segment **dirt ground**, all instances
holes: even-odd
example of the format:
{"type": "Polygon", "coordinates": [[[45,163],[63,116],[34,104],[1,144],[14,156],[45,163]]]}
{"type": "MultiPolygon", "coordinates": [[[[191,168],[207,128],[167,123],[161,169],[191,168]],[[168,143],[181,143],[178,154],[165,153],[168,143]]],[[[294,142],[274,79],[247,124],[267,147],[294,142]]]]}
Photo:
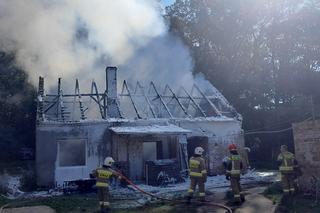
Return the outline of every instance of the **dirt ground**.
{"type": "Polygon", "coordinates": [[[35,206],[33,207],[25,207],[17,208],[5,209],[0,213],[56,213],[56,211],[51,208],[47,206],[35,206]]]}
{"type": "Polygon", "coordinates": [[[247,190],[246,201],[240,208],[236,209],[235,213],[272,213],[275,211],[276,207],[271,200],[270,200],[263,195],[262,194],[266,187],[256,187],[247,190]]]}

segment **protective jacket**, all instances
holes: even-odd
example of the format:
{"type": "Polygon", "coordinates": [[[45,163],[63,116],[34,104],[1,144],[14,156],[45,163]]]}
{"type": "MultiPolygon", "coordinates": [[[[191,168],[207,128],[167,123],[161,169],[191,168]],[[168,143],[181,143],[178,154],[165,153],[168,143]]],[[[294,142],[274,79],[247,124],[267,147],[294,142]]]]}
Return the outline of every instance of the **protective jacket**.
{"type": "Polygon", "coordinates": [[[205,181],[207,177],[207,172],[206,168],[205,159],[199,155],[194,155],[194,156],[190,158],[189,162],[190,172],[189,174],[191,178],[194,177],[203,178],[205,181]]]}
{"type": "Polygon", "coordinates": [[[97,169],[92,172],[93,177],[97,178],[96,179],[96,186],[99,187],[108,187],[109,185],[109,181],[112,176],[118,177],[117,176],[119,175],[110,167],[104,166],[102,167],[97,169]]]}
{"type": "Polygon", "coordinates": [[[230,179],[231,187],[232,191],[234,196],[235,202],[239,202],[244,201],[244,196],[242,193],[242,189],[240,183],[240,179],[241,171],[243,166],[241,157],[240,156],[237,151],[238,150],[234,150],[230,151],[231,155],[228,157],[226,165],[226,177],[229,181],[230,179]]]}
{"type": "Polygon", "coordinates": [[[284,152],[279,154],[278,159],[278,160],[281,164],[280,163],[279,171],[282,173],[294,173],[294,167],[296,164],[296,162],[294,154],[288,151],[286,151],[284,152]]]}
{"type": "Polygon", "coordinates": [[[237,151],[232,151],[231,156],[228,157],[226,172],[226,175],[229,176],[240,176],[242,168],[243,168],[243,164],[240,156],[237,151]]]}

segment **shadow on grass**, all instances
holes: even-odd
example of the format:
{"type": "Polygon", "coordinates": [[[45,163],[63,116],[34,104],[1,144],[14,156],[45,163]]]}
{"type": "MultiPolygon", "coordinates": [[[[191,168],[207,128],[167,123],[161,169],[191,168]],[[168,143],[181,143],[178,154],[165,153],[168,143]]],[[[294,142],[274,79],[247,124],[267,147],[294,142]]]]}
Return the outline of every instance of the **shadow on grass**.
{"type": "Polygon", "coordinates": [[[264,192],[264,196],[265,196],[273,201],[273,203],[278,205],[278,207],[275,212],[278,213],[319,213],[320,211],[320,203],[315,202],[314,198],[309,196],[309,197],[305,196],[301,193],[298,194],[294,196],[289,196],[283,197],[282,194],[282,189],[281,184],[280,182],[276,182],[268,187],[264,192]]]}

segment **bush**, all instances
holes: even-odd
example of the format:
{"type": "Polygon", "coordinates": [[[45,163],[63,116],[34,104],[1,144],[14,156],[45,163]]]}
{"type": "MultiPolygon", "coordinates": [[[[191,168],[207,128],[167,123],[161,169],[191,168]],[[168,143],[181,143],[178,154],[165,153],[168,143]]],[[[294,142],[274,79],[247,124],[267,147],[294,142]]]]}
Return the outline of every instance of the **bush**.
{"type": "Polygon", "coordinates": [[[6,174],[2,174],[4,175],[0,175],[0,197],[2,193],[3,196],[4,195],[6,195],[8,191],[8,175],[6,174]]]}
{"type": "Polygon", "coordinates": [[[36,181],[36,177],[34,169],[29,171],[25,171],[23,175],[20,179],[21,186],[20,187],[21,190],[26,192],[35,191],[37,187],[36,181]]]}
{"type": "Polygon", "coordinates": [[[274,183],[270,186],[263,192],[264,196],[265,196],[270,199],[272,200],[273,204],[280,203],[282,195],[282,187],[280,182],[276,182],[274,183]]]}

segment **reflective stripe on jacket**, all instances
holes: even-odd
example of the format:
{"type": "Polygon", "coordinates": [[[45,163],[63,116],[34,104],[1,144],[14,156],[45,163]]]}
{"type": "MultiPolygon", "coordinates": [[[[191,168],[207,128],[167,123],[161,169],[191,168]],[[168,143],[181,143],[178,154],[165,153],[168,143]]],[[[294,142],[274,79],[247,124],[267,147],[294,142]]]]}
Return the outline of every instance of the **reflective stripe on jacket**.
{"type": "Polygon", "coordinates": [[[294,162],[295,158],[293,153],[287,151],[278,155],[278,161],[281,161],[281,164],[279,168],[280,172],[286,173],[290,173],[294,171],[294,162]]]}
{"type": "Polygon", "coordinates": [[[228,160],[231,164],[231,169],[227,170],[227,173],[231,175],[232,176],[239,176],[241,173],[241,159],[240,155],[231,155],[228,160]]]}
{"type": "Polygon", "coordinates": [[[189,161],[190,173],[189,172],[190,177],[206,177],[207,175],[207,171],[205,166],[205,162],[204,158],[200,157],[191,157],[189,161]]]}
{"type": "Polygon", "coordinates": [[[93,174],[96,178],[96,186],[99,187],[107,187],[109,186],[108,182],[111,177],[113,176],[113,172],[107,168],[101,167],[103,168],[99,168],[94,171],[93,174]]]}

